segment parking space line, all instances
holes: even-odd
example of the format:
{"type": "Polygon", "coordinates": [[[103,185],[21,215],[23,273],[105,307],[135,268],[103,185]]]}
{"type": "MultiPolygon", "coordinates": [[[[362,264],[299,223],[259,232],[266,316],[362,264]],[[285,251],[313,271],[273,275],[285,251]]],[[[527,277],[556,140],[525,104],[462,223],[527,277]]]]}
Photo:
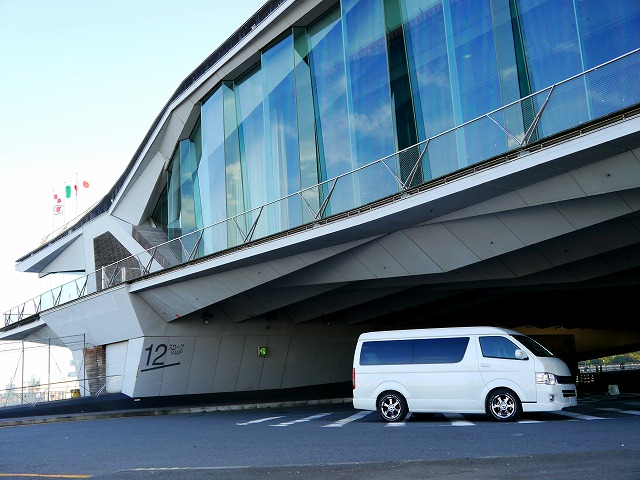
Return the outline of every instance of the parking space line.
{"type": "Polygon", "coordinates": [[[331,413],[321,413],[319,414],[318,414],[307,417],[304,418],[282,423],[269,425],[270,426],[280,427],[284,427],[292,425],[297,423],[306,422],[326,416],[331,415],[331,413]]]}
{"type": "Polygon", "coordinates": [[[333,423],[322,426],[325,427],[341,427],[348,423],[355,421],[368,415],[374,412],[371,411],[361,411],[349,417],[345,418],[333,423]]]}
{"type": "Polygon", "coordinates": [[[260,419],[245,422],[237,423],[235,424],[241,426],[259,423],[275,420],[281,418],[283,418],[283,416],[276,416],[272,417],[268,417],[260,419]]]}
{"type": "Polygon", "coordinates": [[[640,411],[634,410],[625,410],[617,408],[599,408],[599,410],[603,410],[608,411],[619,413],[623,413],[631,415],[636,415],[640,416],[640,411]]]}
{"type": "Polygon", "coordinates": [[[459,414],[446,413],[444,414],[443,414],[450,422],[452,426],[471,426],[475,424],[465,419],[463,415],[459,414]]]}
{"type": "Polygon", "coordinates": [[[549,412],[555,415],[560,415],[582,420],[604,420],[608,419],[604,417],[599,417],[583,414],[581,414],[573,412],[561,410],[562,411],[559,411],[549,412]]]}

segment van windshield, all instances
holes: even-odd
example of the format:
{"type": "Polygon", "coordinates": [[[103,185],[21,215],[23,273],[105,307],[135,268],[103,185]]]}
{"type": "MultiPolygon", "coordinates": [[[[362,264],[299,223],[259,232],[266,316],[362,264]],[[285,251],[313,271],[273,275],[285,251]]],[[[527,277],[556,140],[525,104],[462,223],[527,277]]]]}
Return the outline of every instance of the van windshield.
{"type": "Polygon", "coordinates": [[[512,335],[512,336],[538,357],[553,357],[556,356],[543,346],[533,339],[527,336],[523,335],[512,335]]]}

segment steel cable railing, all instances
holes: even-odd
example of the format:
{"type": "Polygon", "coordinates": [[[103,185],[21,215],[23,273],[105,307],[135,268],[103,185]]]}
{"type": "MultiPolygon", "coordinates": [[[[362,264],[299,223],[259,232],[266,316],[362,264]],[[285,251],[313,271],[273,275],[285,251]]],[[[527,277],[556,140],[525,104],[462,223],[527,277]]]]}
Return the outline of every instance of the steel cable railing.
{"type": "Polygon", "coordinates": [[[525,148],[533,144],[628,109],[640,103],[640,48],[475,119],[410,147],[313,186],[130,256],[42,294],[4,313],[5,326],[33,316],[45,310],[119,284],[212,255],[219,255],[254,242],[313,227],[319,221],[335,217],[442,179],[447,180],[491,160],[525,148]]]}

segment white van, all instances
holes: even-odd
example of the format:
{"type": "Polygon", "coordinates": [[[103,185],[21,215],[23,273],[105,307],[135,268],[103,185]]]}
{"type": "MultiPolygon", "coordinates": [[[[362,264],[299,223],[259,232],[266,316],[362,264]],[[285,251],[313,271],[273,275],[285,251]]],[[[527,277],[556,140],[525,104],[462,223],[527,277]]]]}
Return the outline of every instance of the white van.
{"type": "Polygon", "coordinates": [[[355,351],[353,366],[353,404],[356,409],[378,411],[382,418],[389,422],[401,422],[410,411],[415,415],[434,413],[485,413],[497,421],[514,421],[524,412],[556,411],[577,405],[576,384],[567,365],[532,338],[511,330],[494,327],[458,327],[369,332],[360,334],[355,351]]]}

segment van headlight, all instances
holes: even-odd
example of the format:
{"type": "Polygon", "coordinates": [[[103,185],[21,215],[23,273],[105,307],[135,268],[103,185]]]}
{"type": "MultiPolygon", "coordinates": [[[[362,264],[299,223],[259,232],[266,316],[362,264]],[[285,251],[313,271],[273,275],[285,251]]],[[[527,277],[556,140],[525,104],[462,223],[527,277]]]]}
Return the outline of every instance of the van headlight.
{"type": "Polygon", "coordinates": [[[536,375],[536,381],[538,384],[555,385],[558,383],[556,375],[551,373],[545,372],[537,372],[536,375]]]}

